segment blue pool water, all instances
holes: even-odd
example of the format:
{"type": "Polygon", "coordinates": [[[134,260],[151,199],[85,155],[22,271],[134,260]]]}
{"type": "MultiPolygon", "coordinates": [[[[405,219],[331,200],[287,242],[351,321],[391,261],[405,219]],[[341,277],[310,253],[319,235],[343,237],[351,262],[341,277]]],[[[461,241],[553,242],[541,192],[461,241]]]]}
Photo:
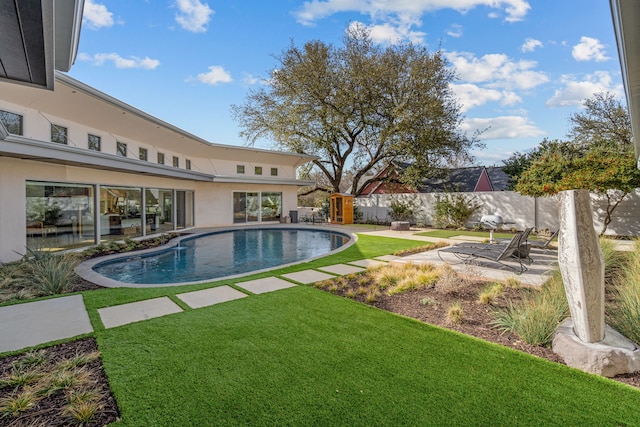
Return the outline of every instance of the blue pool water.
{"type": "Polygon", "coordinates": [[[179,247],[167,249],[142,256],[125,257],[97,264],[93,269],[99,274],[121,282],[139,284],[161,284],[193,282],[250,272],[296,262],[323,255],[346,244],[351,238],[344,234],[326,230],[288,229],[240,229],[197,236],[181,240],[179,247]]]}

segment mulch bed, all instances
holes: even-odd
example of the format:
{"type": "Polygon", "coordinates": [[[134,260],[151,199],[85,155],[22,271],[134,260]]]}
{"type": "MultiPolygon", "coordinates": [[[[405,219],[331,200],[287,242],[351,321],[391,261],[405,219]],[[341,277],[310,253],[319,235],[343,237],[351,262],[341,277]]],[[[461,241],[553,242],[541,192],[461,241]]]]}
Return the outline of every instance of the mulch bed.
{"type": "MultiPolygon", "coordinates": [[[[10,415],[0,416],[0,426],[63,426],[78,425],[60,411],[67,402],[65,391],[60,391],[48,397],[38,400],[34,406],[16,416],[10,415]]],[[[98,403],[101,408],[96,414],[91,422],[83,425],[89,427],[104,426],[119,419],[119,411],[110,389],[107,378],[103,370],[101,357],[84,366],[91,379],[91,390],[99,393],[101,397],[98,403]]],[[[98,351],[97,343],[92,337],[67,343],[57,345],[44,349],[47,361],[43,368],[66,359],[70,359],[82,355],[87,355],[98,351]]],[[[14,363],[25,356],[25,353],[0,359],[0,378],[6,378],[14,368],[14,363]]],[[[0,403],[5,398],[14,395],[23,387],[5,387],[0,389],[0,403]]]]}
{"type": "MultiPolygon", "coordinates": [[[[549,347],[534,346],[524,342],[516,335],[510,332],[503,332],[495,328],[491,323],[493,319],[490,315],[490,311],[496,308],[505,308],[509,301],[517,301],[521,299],[523,289],[505,288],[503,296],[499,298],[491,305],[481,304],[478,300],[479,294],[488,282],[480,280],[475,280],[462,290],[454,295],[439,291],[434,287],[411,291],[391,296],[382,293],[373,304],[366,302],[366,295],[355,295],[351,299],[394,313],[419,320],[423,322],[463,333],[487,341],[510,347],[553,362],[564,364],[563,360],[549,347]],[[447,323],[447,309],[455,302],[459,302],[463,305],[464,314],[462,323],[458,324],[447,323]],[[433,302],[427,304],[420,303],[426,298],[433,302]]],[[[640,388],[640,371],[632,374],[618,375],[614,380],[636,387],[640,388]]],[[[348,287],[343,287],[332,293],[346,297],[348,287]]],[[[350,288],[355,289],[359,286],[356,278],[349,281],[350,288]]]]}

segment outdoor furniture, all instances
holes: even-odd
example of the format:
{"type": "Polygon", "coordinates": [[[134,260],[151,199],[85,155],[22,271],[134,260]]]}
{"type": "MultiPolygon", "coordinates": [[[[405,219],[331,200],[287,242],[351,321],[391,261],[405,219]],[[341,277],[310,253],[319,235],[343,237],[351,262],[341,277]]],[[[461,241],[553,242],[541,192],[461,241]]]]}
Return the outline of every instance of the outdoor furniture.
{"type": "Polygon", "coordinates": [[[517,274],[520,274],[527,270],[518,251],[522,243],[525,232],[520,231],[515,233],[513,237],[508,244],[489,244],[482,247],[475,246],[470,246],[466,244],[455,245],[438,250],[438,256],[442,259],[441,253],[452,253],[465,264],[478,259],[485,259],[497,263],[510,269],[517,274]],[[519,269],[503,262],[507,260],[513,260],[518,261],[519,269]]]}
{"type": "MultiPolygon", "coordinates": [[[[521,242],[518,248],[514,254],[520,257],[527,260],[529,264],[533,262],[529,255],[531,247],[530,242],[528,238],[533,228],[525,228],[522,232],[521,242]]],[[[492,247],[494,249],[500,246],[504,247],[510,243],[514,239],[496,239],[486,244],[480,244],[472,242],[467,242],[461,243],[455,246],[463,247],[484,248],[492,247]]]]}
{"type": "Polygon", "coordinates": [[[527,243],[529,246],[533,248],[546,250],[550,249],[550,246],[549,246],[552,242],[557,236],[560,230],[556,230],[550,237],[548,240],[544,241],[529,240],[527,243]]]}

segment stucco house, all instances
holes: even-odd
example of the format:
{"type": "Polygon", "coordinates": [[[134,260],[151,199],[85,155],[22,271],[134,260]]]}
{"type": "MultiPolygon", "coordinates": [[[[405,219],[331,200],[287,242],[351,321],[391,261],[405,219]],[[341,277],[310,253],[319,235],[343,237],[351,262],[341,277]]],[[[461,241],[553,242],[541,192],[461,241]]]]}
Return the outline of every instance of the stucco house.
{"type": "Polygon", "coordinates": [[[206,227],[239,224],[277,222],[297,206],[297,188],[311,183],[296,179],[296,168],[316,157],[306,155],[211,143],[120,101],[64,74],[70,67],[75,57],[83,1],[37,2],[42,9],[34,21],[24,20],[17,5],[14,26],[0,27],[0,35],[9,48],[0,53],[1,63],[9,65],[0,76],[0,262],[9,262],[20,258],[27,248],[57,250],[92,245],[102,241],[117,240],[194,227],[206,227]],[[23,31],[29,25],[39,31],[23,31]]]}

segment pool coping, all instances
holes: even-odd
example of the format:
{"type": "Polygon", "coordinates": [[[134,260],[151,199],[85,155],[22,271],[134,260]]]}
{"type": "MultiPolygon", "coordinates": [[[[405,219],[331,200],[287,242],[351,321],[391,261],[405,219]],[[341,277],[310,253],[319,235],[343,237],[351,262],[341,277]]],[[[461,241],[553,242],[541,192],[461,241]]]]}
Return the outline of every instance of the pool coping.
{"type": "Polygon", "coordinates": [[[253,275],[288,267],[308,262],[341,252],[356,243],[358,239],[357,234],[340,228],[311,226],[302,224],[281,224],[263,225],[241,225],[190,229],[187,233],[170,241],[166,244],[152,248],[97,257],[83,262],[74,268],[75,273],[85,280],[104,287],[113,288],[153,288],[170,287],[201,284],[233,279],[253,275]],[[121,282],[102,275],[93,270],[96,265],[104,262],[108,262],[116,259],[137,256],[141,256],[156,252],[160,252],[179,245],[182,240],[195,238],[199,235],[211,234],[244,229],[303,229],[319,231],[331,231],[350,237],[349,241],[339,248],[322,255],[290,263],[244,273],[189,282],[152,284],[142,284],[121,282]]]}

